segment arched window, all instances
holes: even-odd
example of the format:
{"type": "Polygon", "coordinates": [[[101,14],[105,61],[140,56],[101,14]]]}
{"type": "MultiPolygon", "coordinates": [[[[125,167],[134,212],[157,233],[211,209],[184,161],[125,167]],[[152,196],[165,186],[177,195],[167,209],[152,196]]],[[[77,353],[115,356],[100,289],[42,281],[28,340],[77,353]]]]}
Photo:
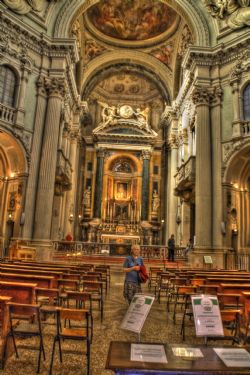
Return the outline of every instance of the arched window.
{"type": "Polygon", "coordinates": [[[15,92],[16,78],[15,74],[10,68],[3,65],[1,66],[0,67],[0,103],[1,103],[10,107],[14,107],[15,92]]]}
{"type": "Polygon", "coordinates": [[[244,119],[246,120],[250,120],[250,82],[246,87],[243,92],[243,109],[244,119]]]}

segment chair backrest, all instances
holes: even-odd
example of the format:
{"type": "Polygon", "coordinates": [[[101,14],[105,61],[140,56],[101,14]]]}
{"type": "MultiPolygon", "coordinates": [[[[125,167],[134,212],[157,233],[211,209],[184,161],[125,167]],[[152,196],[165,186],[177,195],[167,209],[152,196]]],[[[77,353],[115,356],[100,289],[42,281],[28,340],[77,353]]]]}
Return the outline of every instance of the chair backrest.
{"type": "Polygon", "coordinates": [[[67,279],[58,279],[58,287],[59,289],[68,290],[66,289],[71,290],[77,290],[78,288],[79,282],[77,280],[67,279]]]}
{"type": "Polygon", "coordinates": [[[79,333],[79,337],[83,337],[83,333],[82,332],[86,330],[84,337],[89,338],[90,340],[90,315],[88,310],[83,309],[79,309],[63,308],[59,307],[57,310],[57,333],[59,336],[62,335],[72,336],[71,339],[77,339],[77,330],[79,333]],[[70,321],[70,328],[64,328],[65,321],[70,321]],[[75,325],[76,322],[80,324],[75,325]]]}
{"type": "Polygon", "coordinates": [[[75,301],[77,306],[80,308],[83,308],[89,310],[91,314],[92,312],[92,297],[91,293],[87,292],[69,291],[67,293],[67,299],[70,303],[70,301],[75,301]]]}
{"type": "MultiPolygon", "coordinates": [[[[9,302],[7,305],[9,309],[10,325],[11,329],[13,329],[13,319],[24,320],[29,320],[29,318],[32,323],[37,323],[38,325],[38,329],[41,333],[41,327],[40,312],[39,305],[35,304],[23,304],[19,303],[9,302]]],[[[28,332],[28,327],[27,329],[27,334],[28,332]]]]}
{"type": "Polygon", "coordinates": [[[43,288],[37,288],[35,289],[36,299],[36,303],[38,303],[39,296],[40,297],[46,297],[49,299],[49,303],[51,301],[55,302],[55,301],[59,303],[59,297],[60,297],[59,293],[59,289],[43,288]]]}

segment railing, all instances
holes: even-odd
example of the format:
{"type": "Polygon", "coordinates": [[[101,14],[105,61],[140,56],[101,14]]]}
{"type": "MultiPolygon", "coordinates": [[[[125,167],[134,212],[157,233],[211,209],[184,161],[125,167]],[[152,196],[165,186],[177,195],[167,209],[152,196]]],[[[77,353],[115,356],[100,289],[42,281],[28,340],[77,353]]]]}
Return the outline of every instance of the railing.
{"type": "Polygon", "coordinates": [[[0,104],[0,119],[9,123],[13,123],[15,118],[15,114],[16,110],[12,108],[2,104],[1,102],[0,104]]]}
{"type": "Polygon", "coordinates": [[[182,184],[188,181],[189,182],[191,182],[195,180],[195,156],[190,156],[188,160],[180,166],[178,172],[175,177],[176,177],[176,186],[178,189],[180,183],[181,184],[182,184]]]}
{"type": "Polygon", "coordinates": [[[250,271],[250,253],[238,253],[238,254],[234,251],[228,251],[225,255],[225,268],[228,269],[237,269],[241,270],[250,271]]]}
{"type": "MultiPolygon", "coordinates": [[[[96,255],[108,255],[110,252],[110,246],[109,244],[93,242],[67,241],[54,241],[53,244],[56,256],[56,253],[68,256],[79,256],[89,255],[87,256],[96,255]]],[[[143,258],[148,260],[153,259],[168,259],[168,250],[167,246],[161,245],[141,245],[141,254],[143,258]]],[[[185,248],[176,247],[175,252],[175,259],[179,260],[184,258],[183,252],[185,248]]]]}

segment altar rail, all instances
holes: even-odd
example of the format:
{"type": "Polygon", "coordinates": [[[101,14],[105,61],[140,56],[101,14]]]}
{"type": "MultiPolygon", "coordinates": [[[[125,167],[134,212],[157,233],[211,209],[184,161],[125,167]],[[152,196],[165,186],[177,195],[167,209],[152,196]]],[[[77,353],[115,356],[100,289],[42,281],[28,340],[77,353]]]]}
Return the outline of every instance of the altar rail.
{"type": "MultiPolygon", "coordinates": [[[[110,245],[108,244],[93,242],[67,241],[54,241],[53,245],[55,252],[65,253],[66,254],[75,256],[88,255],[88,256],[95,255],[105,255],[110,253],[110,245]]],[[[167,259],[168,255],[168,250],[167,246],[159,245],[141,245],[141,253],[142,257],[149,260],[152,259],[167,259]]],[[[185,248],[176,247],[175,252],[175,258],[176,260],[184,258],[183,252],[185,248]]]]}

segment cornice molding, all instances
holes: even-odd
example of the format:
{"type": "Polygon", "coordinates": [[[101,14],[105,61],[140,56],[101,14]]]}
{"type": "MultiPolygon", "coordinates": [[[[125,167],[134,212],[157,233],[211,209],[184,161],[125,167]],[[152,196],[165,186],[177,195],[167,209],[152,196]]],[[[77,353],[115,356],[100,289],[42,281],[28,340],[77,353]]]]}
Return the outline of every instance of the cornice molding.
{"type": "Polygon", "coordinates": [[[226,44],[220,44],[215,47],[211,48],[204,47],[190,46],[184,58],[183,63],[183,68],[193,71],[197,65],[202,66],[212,66],[226,64],[234,61],[238,59],[244,52],[250,48],[250,33],[248,33],[248,36],[242,36],[231,41],[226,44]]]}

